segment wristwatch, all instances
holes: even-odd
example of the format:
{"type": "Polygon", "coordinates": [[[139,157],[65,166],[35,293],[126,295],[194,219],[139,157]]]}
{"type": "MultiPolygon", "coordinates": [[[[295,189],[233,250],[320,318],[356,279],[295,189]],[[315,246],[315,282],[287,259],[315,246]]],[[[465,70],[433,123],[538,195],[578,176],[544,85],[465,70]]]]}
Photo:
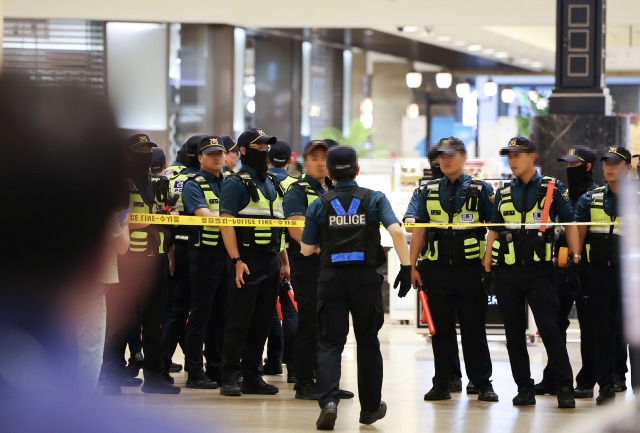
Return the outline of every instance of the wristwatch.
{"type": "Polygon", "coordinates": [[[241,262],[242,261],[241,257],[235,257],[237,258],[232,258],[231,260],[234,265],[238,262],[241,262]]]}
{"type": "Polygon", "coordinates": [[[581,260],[581,254],[579,254],[569,253],[568,255],[569,259],[571,259],[578,258],[576,259],[581,260]]]}

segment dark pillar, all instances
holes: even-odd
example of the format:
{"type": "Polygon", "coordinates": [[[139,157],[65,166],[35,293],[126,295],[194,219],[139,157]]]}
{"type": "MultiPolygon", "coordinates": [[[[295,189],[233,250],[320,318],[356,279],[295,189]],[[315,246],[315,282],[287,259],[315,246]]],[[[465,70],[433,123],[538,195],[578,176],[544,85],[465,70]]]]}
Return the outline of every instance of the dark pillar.
{"type": "Polygon", "coordinates": [[[606,0],[557,0],[557,10],[556,85],[549,100],[549,114],[611,114],[611,98],[604,82],[605,58],[605,20],[606,0]]]}
{"type": "Polygon", "coordinates": [[[204,99],[206,110],[204,121],[205,132],[210,134],[227,135],[233,135],[234,71],[234,27],[226,25],[207,25],[206,30],[205,53],[207,54],[205,58],[206,65],[205,70],[206,77],[204,99]]]}
{"type": "Polygon", "coordinates": [[[301,86],[302,52],[301,41],[277,36],[267,35],[255,38],[255,69],[256,97],[255,126],[264,129],[267,134],[272,135],[289,142],[293,150],[300,153],[301,145],[301,86]]]}

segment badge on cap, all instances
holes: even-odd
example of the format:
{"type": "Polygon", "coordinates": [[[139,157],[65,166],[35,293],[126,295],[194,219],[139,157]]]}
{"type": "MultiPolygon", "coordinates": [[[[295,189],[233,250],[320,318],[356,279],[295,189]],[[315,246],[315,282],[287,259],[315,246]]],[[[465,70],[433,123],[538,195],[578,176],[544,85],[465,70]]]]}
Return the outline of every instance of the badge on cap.
{"type": "Polygon", "coordinates": [[[576,154],[576,150],[573,148],[571,148],[570,150],[569,148],[568,155],[573,156],[577,155],[576,154]]]}
{"type": "Polygon", "coordinates": [[[264,136],[266,135],[263,130],[259,129],[256,129],[256,130],[260,136],[264,136]]]}
{"type": "Polygon", "coordinates": [[[509,142],[508,146],[513,146],[517,147],[518,146],[517,142],[517,138],[512,138],[509,142]]]}
{"type": "Polygon", "coordinates": [[[210,143],[211,145],[215,145],[218,144],[218,139],[214,137],[210,138],[210,143]]]}
{"type": "Polygon", "coordinates": [[[608,150],[608,152],[615,153],[617,153],[617,147],[615,146],[610,146],[608,150]]]}
{"type": "Polygon", "coordinates": [[[140,135],[139,137],[139,141],[142,142],[146,142],[148,141],[147,136],[143,135],[140,135]]]}

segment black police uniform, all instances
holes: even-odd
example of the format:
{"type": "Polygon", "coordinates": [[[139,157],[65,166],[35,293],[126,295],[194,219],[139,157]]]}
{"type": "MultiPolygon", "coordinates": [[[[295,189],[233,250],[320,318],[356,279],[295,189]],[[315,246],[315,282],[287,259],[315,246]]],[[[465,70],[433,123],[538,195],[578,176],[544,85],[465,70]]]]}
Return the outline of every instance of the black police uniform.
{"type": "Polygon", "coordinates": [[[339,403],[339,383],[341,372],[341,355],[349,330],[349,312],[351,312],[357,344],[358,372],[358,386],[361,410],[370,413],[380,411],[383,367],[378,334],[384,319],[381,288],[383,277],[375,271],[386,259],[380,243],[380,221],[386,226],[399,222],[393,214],[384,213],[391,209],[388,200],[381,193],[358,187],[355,181],[341,181],[336,185],[336,189],[326,193],[310,205],[306,216],[302,242],[308,245],[321,244],[320,271],[318,278],[318,340],[319,344],[317,376],[319,405],[323,408],[330,403],[339,403]]]}
{"type": "Polygon", "coordinates": [[[432,339],[434,356],[435,374],[433,378],[433,390],[425,395],[426,400],[438,400],[449,397],[449,383],[452,372],[452,359],[457,358],[456,313],[460,324],[462,346],[467,374],[470,380],[481,393],[481,398],[490,401],[497,401],[490,384],[492,367],[486,334],[487,295],[482,286],[482,268],[481,259],[484,254],[484,241],[486,230],[483,226],[464,228],[464,223],[476,223],[490,220],[493,189],[484,182],[467,175],[462,175],[452,183],[447,177],[428,182],[420,194],[418,211],[416,215],[419,222],[457,222],[458,226],[446,228],[431,228],[427,229],[422,258],[418,266],[422,281],[427,291],[434,322],[437,332],[432,339]]]}

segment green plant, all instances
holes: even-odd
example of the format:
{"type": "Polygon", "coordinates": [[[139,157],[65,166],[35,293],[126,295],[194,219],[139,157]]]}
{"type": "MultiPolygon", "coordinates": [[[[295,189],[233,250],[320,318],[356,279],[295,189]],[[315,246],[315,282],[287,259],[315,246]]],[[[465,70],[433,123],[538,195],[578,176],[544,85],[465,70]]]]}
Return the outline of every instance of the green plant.
{"type": "Polygon", "coordinates": [[[360,119],[354,119],[350,125],[350,135],[344,136],[341,130],[335,127],[326,127],[321,130],[320,136],[324,139],[331,139],[341,144],[352,146],[356,150],[358,157],[389,158],[391,147],[391,143],[375,143],[372,147],[369,143],[369,138],[376,129],[370,128],[365,128],[360,119]]]}

